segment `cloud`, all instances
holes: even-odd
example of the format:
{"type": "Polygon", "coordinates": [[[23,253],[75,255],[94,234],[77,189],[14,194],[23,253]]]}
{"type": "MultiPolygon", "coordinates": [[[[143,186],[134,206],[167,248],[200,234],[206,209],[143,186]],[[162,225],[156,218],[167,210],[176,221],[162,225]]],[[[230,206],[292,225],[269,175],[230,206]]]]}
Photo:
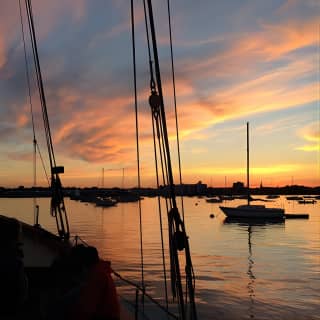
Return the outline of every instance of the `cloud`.
{"type": "MultiPolygon", "coordinates": [[[[315,54],[316,48],[309,53],[298,54],[297,50],[317,45],[317,19],[310,19],[291,20],[273,24],[267,23],[261,24],[262,30],[243,35],[239,34],[227,35],[226,40],[221,39],[216,41],[221,43],[211,56],[209,52],[199,59],[184,59],[178,61],[177,74],[177,84],[181,79],[188,80],[193,89],[191,94],[183,95],[178,92],[179,101],[185,110],[180,121],[185,134],[189,136],[201,128],[220,122],[233,119],[254,113],[266,113],[272,111],[286,109],[316,101],[317,83],[316,84],[315,54]]],[[[203,45],[201,39],[199,46],[203,45]]]]}
{"type": "MultiPolygon", "coordinates": [[[[213,38],[213,42],[219,42],[216,46],[211,48],[211,52],[206,49],[205,54],[194,63],[195,60],[185,60],[182,67],[189,73],[195,72],[212,77],[237,77],[248,74],[251,71],[257,71],[257,65],[270,62],[282,58],[286,58],[289,53],[293,53],[298,49],[305,48],[311,46],[316,46],[317,41],[318,17],[309,19],[306,19],[283,21],[277,24],[265,23],[260,23],[261,30],[253,32],[254,31],[229,34],[219,40],[213,38]]],[[[201,49],[204,40],[200,40],[198,44],[201,49]]]]}
{"type": "MultiPolygon", "coordinates": [[[[180,120],[182,130],[181,134],[191,136],[194,132],[210,125],[250,114],[266,113],[272,111],[286,109],[316,101],[316,97],[317,83],[308,83],[294,86],[291,81],[300,77],[312,71],[312,65],[309,61],[305,62],[293,62],[283,67],[275,70],[268,71],[261,75],[257,75],[256,78],[236,84],[232,86],[226,86],[212,93],[209,92],[205,97],[200,97],[189,95],[180,98],[180,104],[184,110],[180,120]]],[[[190,92],[197,92],[195,88],[190,92]]]]}
{"type": "Polygon", "coordinates": [[[320,130],[319,123],[315,122],[314,122],[300,129],[299,132],[305,140],[315,142],[319,142],[320,140],[320,130]]]}
{"type": "Polygon", "coordinates": [[[320,152],[320,130],[319,123],[315,122],[312,123],[298,130],[298,135],[302,138],[307,142],[309,142],[310,143],[296,148],[296,150],[298,150],[308,152],[320,152]]]}
{"type": "Polygon", "coordinates": [[[298,150],[308,152],[319,152],[320,150],[320,146],[318,145],[303,145],[305,146],[297,147],[296,150],[298,150]]]}

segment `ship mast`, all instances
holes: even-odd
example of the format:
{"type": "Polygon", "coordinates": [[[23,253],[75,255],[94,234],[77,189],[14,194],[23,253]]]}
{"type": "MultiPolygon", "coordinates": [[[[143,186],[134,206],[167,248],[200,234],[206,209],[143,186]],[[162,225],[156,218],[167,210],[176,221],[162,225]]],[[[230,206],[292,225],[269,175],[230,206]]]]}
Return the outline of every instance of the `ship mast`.
{"type": "MultiPolygon", "coordinates": [[[[152,6],[152,0],[147,0],[149,17],[149,21],[152,44],[155,73],[155,82],[153,79],[152,69],[150,66],[151,72],[151,94],[149,99],[149,103],[152,111],[152,115],[158,138],[161,136],[161,142],[164,146],[163,154],[164,158],[165,173],[169,190],[170,208],[168,208],[168,220],[169,238],[172,288],[173,295],[177,297],[180,308],[181,317],[183,320],[187,318],[185,307],[184,295],[183,294],[179,259],[178,252],[184,250],[185,256],[185,269],[188,295],[191,311],[191,319],[197,319],[195,300],[194,277],[188,238],[186,232],[184,222],[181,218],[177,205],[171,160],[164,104],[159,62],[155,29],[152,6]]],[[[152,65],[151,60],[149,65],[152,65]]]]}
{"type": "Polygon", "coordinates": [[[28,23],[31,40],[34,61],[37,81],[41,105],[45,131],[51,171],[51,214],[54,218],[55,216],[58,233],[62,240],[69,239],[70,234],[68,220],[64,202],[63,190],[59,174],[64,173],[64,167],[56,165],[55,157],[52,140],[47,108],[46,100],[43,83],[38,52],[35,29],[34,24],[31,0],[25,0],[26,11],[27,13],[28,23]]]}

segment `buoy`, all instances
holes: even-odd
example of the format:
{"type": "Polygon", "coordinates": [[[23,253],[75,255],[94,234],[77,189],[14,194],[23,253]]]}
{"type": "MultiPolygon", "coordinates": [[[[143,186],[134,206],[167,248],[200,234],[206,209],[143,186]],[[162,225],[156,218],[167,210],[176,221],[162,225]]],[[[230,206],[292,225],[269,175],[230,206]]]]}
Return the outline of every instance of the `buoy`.
{"type": "Polygon", "coordinates": [[[210,214],[210,218],[214,218],[214,214],[210,214]]]}

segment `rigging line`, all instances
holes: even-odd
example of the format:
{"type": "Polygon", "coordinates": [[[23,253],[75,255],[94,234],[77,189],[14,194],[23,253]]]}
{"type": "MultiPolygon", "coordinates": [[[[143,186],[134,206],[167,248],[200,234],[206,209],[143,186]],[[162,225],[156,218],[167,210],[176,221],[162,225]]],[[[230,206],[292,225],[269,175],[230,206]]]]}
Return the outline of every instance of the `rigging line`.
{"type": "MultiPolygon", "coordinates": [[[[174,105],[175,115],[176,129],[177,151],[178,155],[179,177],[179,181],[182,189],[182,179],[181,158],[180,148],[179,129],[178,123],[177,108],[176,90],[175,77],[175,73],[174,64],[173,51],[172,30],[171,21],[171,17],[170,0],[167,0],[168,16],[169,27],[170,49],[171,61],[172,79],[173,91],[174,105]]],[[[181,193],[182,218],[184,222],[185,217],[184,214],[184,208],[183,193],[181,193]]]]}
{"type": "MultiPolygon", "coordinates": [[[[159,67],[159,62],[158,53],[156,49],[156,39],[154,30],[151,30],[152,41],[153,45],[154,53],[155,67],[155,71],[160,101],[160,115],[162,122],[163,126],[163,134],[165,138],[164,141],[166,153],[168,170],[169,176],[169,183],[171,194],[172,200],[174,204],[174,207],[176,207],[176,201],[174,191],[174,187],[171,163],[170,155],[169,150],[169,145],[167,137],[168,137],[166,124],[163,97],[161,79],[159,67]]],[[[153,16],[151,0],[148,0],[149,12],[150,25],[154,25],[153,20],[153,16]]]]}
{"type": "Polygon", "coordinates": [[[30,33],[32,41],[32,46],[37,77],[38,85],[43,117],[45,129],[50,163],[51,168],[56,165],[55,160],[55,156],[54,156],[52,140],[50,131],[48,115],[47,110],[42,77],[40,64],[36,40],[35,30],[33,21],[33,17],[32,6],[30,0],[26,0],[26,6],[28,18],[30,33]]]}
{"type": "MultiPolygon", "coordinates": [[[[41,92],[39,88],[39,76],[37,67],[37,63],[35,57],[35,52],[34,39],[32,33],[32,27],[31,22],[30,20],[32,19],[29,14],[29,11],[27,1],[25,1],[26,9],[28,20],[29,29],[30,33],[32,49],[34,61],[36,76],[37,80],[37,84],[40,98],[41,106],[42,107],[43,100],[42,99],[41,92]]],[[[47,140],[47,137],[46,138],[47,140]]]]}
{"type": "MultiPolygon", "coordinates": [[[[163,268],[164,280],[165,291],[166,305],[167,310],[168,308],[168,297],[167,280],[167,276],[166,265],[164,247],[163,227],[162,222],[162,212],[161,208],[160,195],[158,194],[158,206],[160,225],[161,246],[163,268]]],[[[156,176],[157,190],[159,190],[159,177],[158,164],[157,157],[156,142],[155,133],[154,122],[152,121],[153,138],[154,148],[155,168],[156,172],[156,176]]]]}
{"type": "MultiPolygon", "coordinates": [[[[157,119],[159,120],[156,122],[158,134],[158,141],[161,159],[162,175],[163,183],[166,187],[170,185],[170,183],[167,162],[165,145],[164,141],[163,132],[161,125],[161,119],[157,119]]],[[[167,203],[170,203],[170,207],[174,206],[173,205],[171,197],[166,197],[166,208],[168,213],[169,211],[169,204],[167,203]]]]}
{"type": "Polygon", "coordinates": [[[28,66],[27,56],[26,49],[25,35],[24,28],[22,13],[21,4],[21,0],[18,0],[19,4],[20,18],[22,35],[23,41],[24,55],[26,70],[26,77],[28,90],[29,100],[31,115],[32,124],[33,134],[33,140],[36,140],[35,135],[35,128],[34,121],[33,108],[31,95],[30,78],[28,66]]]}
{"type": "Polygon", "coordinates": [[[42,166],[44,170],[45,174],[48,184],[49,188],[50,186],[50,182],[49,177],[47,173],[47,171],[45,167],[44,161],[40,150],[39,144],[37,142],[36,146],[37,145],[38,152],[41,160],[42,166]]]}
{"type": "MultiPolygon", "coordinates": [[[[169,184],[170,192],[170,196],[172,203],[172,208],[169,213],[169,219],[171,222],[171,224],[169,220],[169,228],[173,228],[173,220],[175,217],[176,221],[179,214],[177,208],[175,194],[173,178],[169,146],[167,129],[166,124],[166,119],[164,107],[162,88],[160,72],[159,61],[157,49],[157,44],[156,40],[152,6],[151,0],[148,0],[148,4],[150,24],[152,40],[153,48],[153,52],[155,64],[155,71],[157,83],[157,87],[159,92],[160,108],[160,114],[162,122],[164,140],[166,153],[168,172],[169,184]]],[[[185,314],[185,309],[183,296],[183,292],[181,282],[181,278],[177,248],[175,241],[172,241],[171,244],[174,249],[173,251],[174,257],[175,269],[174,271],[177,276],[175,284],[177,289],[178,299],[179,303],[178,303],[182,319],[186,319],[185,314]]]]}
{"type": "Polygon", "coordinates": [[[192,311],[192,319],[197,319],[196,309],[194,295],[194,280],[192,277],[192,266],[188,238],[186,234],[184,224],[180,217],[176,202],[171,161],[170,156],[170,152],[166,122],[162,89],[160,70],[156,39],[151,0],[148,0],[148,4],[150,24],[152,38],[153,50],[155,65],[155,70],[157,85],[159,92],[159,100],[160,112],[162,123],[163,134],[165,146],[167,165],[172,206],[168,216],[169,220],[169,228],[171,232],[175,231],[173,240],[183,240],[184,244],[182,245],[176,241],[172,241],[171,244],[173,253],[175,270],[177,295],[179,300],[179,305],[181,312],[182,319],[185,319],[185,306],[183,296],[179,263],[178,249],[181,250],[185,249],[186,266],[185,267],[186,276],[189,289],[189,295],[192,311]]]}
{"type": "MultiPolygon", "coordinates": [[[[35,128],[34,121],[33,108],[31,94],[30,81],[30,77],[28,67],[28,63],[26,49],[26,45],[24,27],[22,11],[21,4],[21,0],[19,0],[19,10],[20,16],[21,30],[23,43],[24,55],[25,65],[26,79],[27,83],[29,100],[31,117],[32,122],[33,140],[33,186],[36,187],[37,185],[37,173],[36,168],[37,170],[36,159],[36,145],[35,128]]],[[[36,197],[33,197],[34,221],[35,226],[37,223],[37,215],[38,211],[37,206],[38,208],[36,197]]]]}
{"type": "Polygon", "coordinates": [[[148,53],[149,60],[150,78],[150,86],[152,91],[154,91],[155,87],[155,84],[153,71],[151,54],[150,41],[149,33],[148,22],[147,14],[145,0],[143,0],[144,13],[145,19],[145,24],[147,41],[148,53]]]}
{"type": "MultiPolygon", "coordinates": [[[[152,94],[156,94],[156,86],[154,78],[154,74],[152,64],[151,52],[150,39],[149,33],[148,20],[145,0],[143,0],[144,13],[145,19],[145,24],[147,41],[148,53],[149,60],[150,78],[150,86],[152,94]]],[[[165,154],[163,157],[162,155],[160,139],[160,134],[158,129],[158,125],[157,124],[157,129],[159,145],[159,150],[161,161],[162,172],[164,173],[163,158],[166,163],[166,159],[165,154]]],[[[159,122],[159,115],[157,112],[157,116],[153,117],[152,113],[152,118],[155,122],[159,122]]],[[[168,184],[169,179],[168,178],[168,172],[167,175],[167,179],[166,181],[163,175],[163,181],[164,185],[168,184]]],[[[165,147],[163,147],[163,150],[165,150],[165,147]]],[[[168,210],[168,204],[167,206],[167,212],[168,210]]],[[[167,201],[166,199],[166,203],[167,205],[167,201]]],[[[164,145],[163,141],[162,144],[164,145]]]]}
{"type": "MultiPolygon", "coordinates": [[[[152,121],[153,125],[156,124],[156,129],[157,137],[159,152],[161,166],[162,178],[163,183],[164,187],[168,185],[169,183],[167,167],[166,163],[165,150],[164,146],[163,139],[159,122],[159,114],[157,118],[152,117],[152,121]]],[[[165,197],[166,207],[167,212],[169,212],[169,205],[168,203],[169,201],[171,206],[172,204],[171,199],[168,199],[168,197],[165,197]]]]}
{"type": "MultiPolygon", "coordinates": [[[[140,166],[139,143],[139,137],[138,114],[137,90],[136,62],[136,58],[135,35],[135,28],[134,13],[134,9],[133,0],[131,0],[131,20],[132,42],[132,48],[133,70],[134,91],[135,113],[136,135],[136,145],[137,161],[138,183],[138,192],[140,193],[141,184],[140,171],[140,166]]],[[[142,220],[141,200],[139,195],[139,212],[140,234],[140,245],[141,267],[141,275],[142,287],[145,288],[144,279],[144,267],[143,244],[142,220]]]]}
{"type": "Polygon", "coordinates": [[[46,138],[51,170],[51,187],[52,191],[50,212],[52,216],[56,218],[56,223],[59,235],[61,239],[65,240],[69,238],[69,225],[65,208],[61,182],[59,177],[59,173],[63,173],[63,167],[56,167],[56,164],[53,147],[48,116],[42,78],[37,46],[32,9],[31,0],[25,0],[26,10],[28,19],[29,29],[31,40],[38,87],[40,98],[46,138]]]}

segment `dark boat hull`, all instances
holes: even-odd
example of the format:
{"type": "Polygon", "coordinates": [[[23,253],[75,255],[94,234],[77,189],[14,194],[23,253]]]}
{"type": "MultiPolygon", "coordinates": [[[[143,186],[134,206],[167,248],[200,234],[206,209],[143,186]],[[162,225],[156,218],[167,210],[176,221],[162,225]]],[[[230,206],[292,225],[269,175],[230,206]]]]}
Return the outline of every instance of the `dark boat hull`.
{"type": "Polygon", "coordinates": [[[267,208],[264,206],[256,206],[248,205],[250,206],[244,205],[246,206],[230,207],[226,207],[220,206],[220,208],[223,212],[228,218],[245,219],[279,219],[283,220],[285,217],[284,210],[280,208],[267,208]]]}

